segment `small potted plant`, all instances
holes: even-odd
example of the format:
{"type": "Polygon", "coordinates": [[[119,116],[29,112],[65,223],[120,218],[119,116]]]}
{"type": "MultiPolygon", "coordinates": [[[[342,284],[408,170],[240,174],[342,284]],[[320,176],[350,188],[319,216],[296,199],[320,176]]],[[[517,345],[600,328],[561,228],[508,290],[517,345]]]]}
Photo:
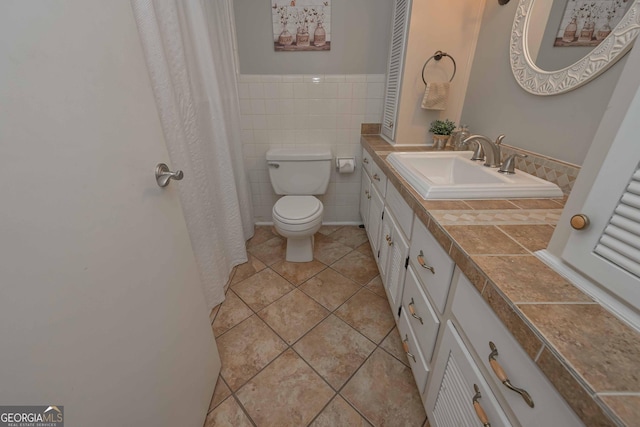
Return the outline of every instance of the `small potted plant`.
{"type": "Polygon", "coordinates": [[[455,123],[447,119],[443,120],[435,120],[431,122],[429,130],[433,135],[433,144],[435,149],[439,150],[443,149],[446,145],[449,138],[452,132],[456,127],[455,123]]]}

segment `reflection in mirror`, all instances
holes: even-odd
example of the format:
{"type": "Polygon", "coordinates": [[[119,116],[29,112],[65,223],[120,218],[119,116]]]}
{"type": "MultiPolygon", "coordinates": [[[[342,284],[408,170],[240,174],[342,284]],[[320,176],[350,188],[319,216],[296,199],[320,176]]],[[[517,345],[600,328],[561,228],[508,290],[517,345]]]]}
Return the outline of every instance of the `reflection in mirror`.
{"type": "Polygon", "coordinates": [[[631,47],[636,36],[640,30],[640,0],[623,0],[521,0],[517,10],[511,35],[510,52],[511,65],[514,76],[520,85],[528,92],[538,95],[554,95],[572,90],[588,82],[603,72],[624,55],[631,47]],[[608,23],[619,22],[609,33],[606,27],[608,23]],[[571,34],[574,26],[571,21],[575,21],[575,33],[571,34]],[[593,31],[587,29],[593,26],[593,31]],[[584,46],[589,44],[598,46],[584,46]]]}

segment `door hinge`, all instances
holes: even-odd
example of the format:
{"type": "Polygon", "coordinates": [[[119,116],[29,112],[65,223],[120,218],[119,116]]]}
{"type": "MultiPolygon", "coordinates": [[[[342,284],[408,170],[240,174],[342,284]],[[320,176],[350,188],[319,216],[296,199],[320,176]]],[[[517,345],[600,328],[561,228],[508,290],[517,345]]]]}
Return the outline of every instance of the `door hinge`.
{"type": "Polygon", "coordinates": [[[378,250],[377,257],[378,259],[380,256],[380,250],[378,250]]]}
{"type": "Polygon", "coordinates": [[[383,220],[384,218],[384,210],[382,213],[381,219],[383,220]]]}
{"type": "Polygon", "coordinates": [[[398,317],[399,317],[401,316],[402,306],[401,304],[398,309],[398,317]]]}
{"type": "Polygon", "coordinates": [[[406,257],[404,268],[406,269],[408,268],[409,260],[409,256],[407,256],[407,259],[406,257]]]}

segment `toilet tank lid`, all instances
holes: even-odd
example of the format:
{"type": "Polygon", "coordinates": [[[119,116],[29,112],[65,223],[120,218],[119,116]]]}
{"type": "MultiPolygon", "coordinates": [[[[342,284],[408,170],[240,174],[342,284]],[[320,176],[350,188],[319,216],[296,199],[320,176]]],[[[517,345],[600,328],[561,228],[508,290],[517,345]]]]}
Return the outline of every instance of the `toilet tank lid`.
{"type": "Polygon", "coordinates": [[[331,160],[332,158],[331,150],[326,148],[272,148],[266,152],[266,159],[274,161],[284,161],[305,160],[309,161],[320,160],[331,160]]]}

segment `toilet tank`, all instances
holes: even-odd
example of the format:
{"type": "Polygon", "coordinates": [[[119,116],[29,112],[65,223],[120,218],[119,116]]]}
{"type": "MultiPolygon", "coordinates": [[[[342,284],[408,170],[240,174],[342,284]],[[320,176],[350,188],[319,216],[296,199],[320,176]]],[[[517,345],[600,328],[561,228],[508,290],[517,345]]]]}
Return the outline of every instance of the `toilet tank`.
{"type": "Polygon", "coordinates": [[[325,193],[330,179],[332,159],[332,155],[329,149],[296,148],[284,149],[269,149],[266,155],[267,165],[272,186],[277,195],[319,195],[325,193]]]}

